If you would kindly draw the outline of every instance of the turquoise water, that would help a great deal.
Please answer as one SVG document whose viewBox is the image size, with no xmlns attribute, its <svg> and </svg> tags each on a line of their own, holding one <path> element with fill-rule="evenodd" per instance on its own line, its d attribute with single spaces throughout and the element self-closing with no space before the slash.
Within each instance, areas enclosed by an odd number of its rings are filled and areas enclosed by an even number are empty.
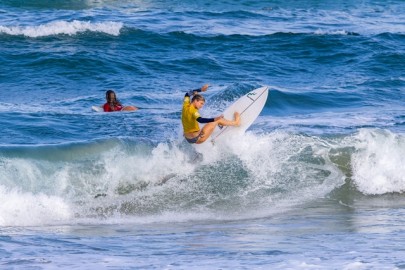
<svg viewBox="0 0 405 270">
<path fill-rule="evenodd" d="M 403 1 L 192 1 L 36 1 L 4 0 L 0 3 L 0 228 L 0 266 L 5 269 L 137 269 L 141 268 L 178 269 L 403 269 L 405 264 L 402 254 L 405 241 L 403 216 L 405 203 L 405 135 L 404 96 L 405 86 L 405 18 Z M 179 118 L 184 91 L 198 87 L 210 83 L 202 116 L 217 116 L 237 98 L 262 85 L 270 86 L 269 98 L 260 116 L 246 133 L 214 147 L 207 145 L 195 149 L 183 141 Z M 103 104 L 106 89 L 114 89 L 122 103 L 139 107 L 138 112 L 96 113 L 90 107 Z"/>
</svg>

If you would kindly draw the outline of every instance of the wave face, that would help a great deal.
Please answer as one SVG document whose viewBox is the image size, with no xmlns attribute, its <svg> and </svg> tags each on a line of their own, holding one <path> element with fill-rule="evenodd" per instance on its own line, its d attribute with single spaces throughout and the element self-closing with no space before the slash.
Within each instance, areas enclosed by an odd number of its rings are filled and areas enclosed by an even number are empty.
<svg viewBox="0 0 405 270">
<path fill-rule="evenodd" d="M 404 150 L 404 137 L 385 130 L 363 129 L 353 135 L 330 138 L 293 134 L 277 131 L 266 134 L 247 133 L 242 138 L 236 137 L 227 143 L 219 146 L 203 145 L 195 150 L 188 145 L 177 141 L 155 145 L 125 140 L 110 139 L 96 142 L 57 146 L 27 147 L 6 147 L 1 149 L 0 163 L 2 167 L 0 189 L 2 197 L 8 202 L 0 208 L 3 226 L 75 223 L 85 220 L 104 218 L 108 219 L 136 218 L 138 222 L 187 220 L 192 219 L 225 219 L 256 218 L 285 211 L 298 205 L 331 196 L 338 200 L 353 200 L 369 195 L 379 195 L 404 192 L 405 186 L 403 182 L 404 168 L 401 157 Z"/>
</svg>

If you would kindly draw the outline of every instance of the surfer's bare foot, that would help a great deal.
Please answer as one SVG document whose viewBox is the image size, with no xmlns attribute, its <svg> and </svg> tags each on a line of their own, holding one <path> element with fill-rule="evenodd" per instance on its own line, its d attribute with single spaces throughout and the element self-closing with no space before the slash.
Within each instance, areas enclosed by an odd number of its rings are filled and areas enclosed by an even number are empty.
<svg viewBox="0 0 405 270">
<path fill-rule="evenodd" d="M 235 121 L 234 119 L 235 125 L 236 126 L 240 126 L 240 114 L 237 112 L 234 113 L 234 117 Z"/>
</svg>

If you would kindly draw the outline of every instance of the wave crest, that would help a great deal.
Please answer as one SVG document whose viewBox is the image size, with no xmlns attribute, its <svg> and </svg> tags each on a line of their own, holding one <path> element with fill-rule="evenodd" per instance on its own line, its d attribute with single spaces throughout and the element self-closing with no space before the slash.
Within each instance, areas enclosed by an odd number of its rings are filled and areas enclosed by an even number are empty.
<svg viewBox="0 0 405 270">
<path fill-rule="evenodd" d="M 395 134 L 387 130 L 377 130 L 363 129 L 354 137 L 358 140 L 357 149 L 352 158 L 353 176 L 354 181 L 357 187 L 362 193 L 370 195 L 377 195 L 389 193 L 401 193 L 405 191 L 405 169 L 403 157 L 405 153 L 405 137 L 401 134 Z"/>
<path fill-rule="evenodd" d="M 16 36 L 20 36 L 20 35 L 34 38 L 41 37 L 51 36 L 56 35 L 73 35 L 87 31 L 104 33 L 109 35 L 118 36 L 124 24 L 120 22 L 111 22 L 113 21 L 101 22 L 95 23 L 87 21 L 81 21 L 75 20 L 73 21 L 56 21 L 41 25 L 35 26 L 27 26 L 23 27 L 17 26 L 0 26 L 0 33 Z"/>
</svg>

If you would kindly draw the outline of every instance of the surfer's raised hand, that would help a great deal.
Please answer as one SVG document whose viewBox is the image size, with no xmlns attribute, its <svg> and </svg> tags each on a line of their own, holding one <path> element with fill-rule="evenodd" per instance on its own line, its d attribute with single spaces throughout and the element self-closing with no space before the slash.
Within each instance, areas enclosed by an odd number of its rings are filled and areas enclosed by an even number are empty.
<svg viewBox="0 0 405 270">
<path fill-rule="evenodd" d="M 207 91 L 207 90 L 209 86 L 209 84 L 206 84 L 201 87 L 201 91 L 203 92 Z"/>
</svg>

